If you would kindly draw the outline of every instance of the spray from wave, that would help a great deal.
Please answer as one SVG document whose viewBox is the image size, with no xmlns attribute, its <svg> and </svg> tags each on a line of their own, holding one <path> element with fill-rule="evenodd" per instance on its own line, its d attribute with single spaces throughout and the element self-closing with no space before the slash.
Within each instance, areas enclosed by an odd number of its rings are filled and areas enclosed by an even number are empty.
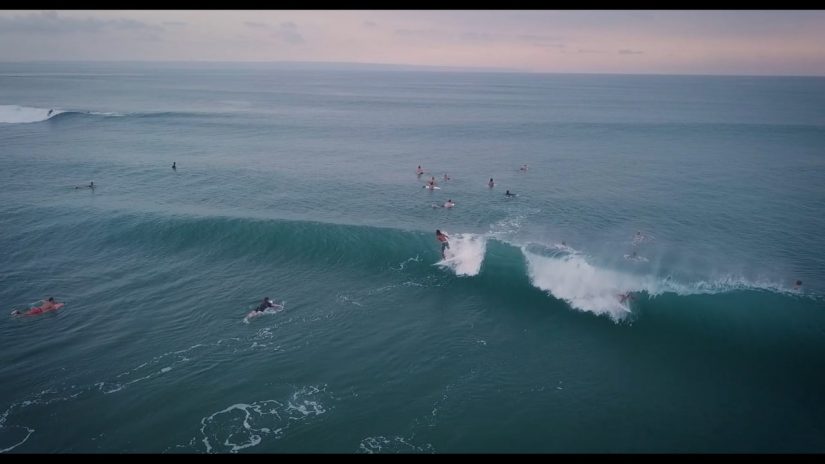
<svg viewBox="0 0 825 464">
<path fill-rule="evenodd" d="M 600 268 L 589 264 L 583 256 L 577 253 L 561 255 L 557 257 L 542 256 L 529 251 L 523 246 L 522 251 L 526 259 L 528 272 L 532 284 L 538 288 L 548 292 L 557 298 L 564 300 L 574 308 L 600 315 L 607 315 L 616 322 L 631 313 L 627 301 L 622 302 L 620 295 L 629 292 L 647 291 L 654 294 L 657 288 L 656 280 L 651 277 L 636 276 L 612 270 Z"/>
<path fill-rule="evenodd" d="M 439 266 L 447 268 L 451 270 L 458 276 L 475 276 L 480 272 L 481 266 L 485 255 L 487 242 L 485 237 L 481 235 L 466 233 L 468 234 L 456 234 L 450 237 L 450 247 L 446 252 L 447 258 L 435 264 Z"/>
<path fill-rule="evenodd" d="M 794 295 L 799 295 L 795 291 L 775 282 L 765 281 L 753 281 L 740 277 L 728 275 L 710 280 L 686 281 L 673 279 L 669 276 L 641 275 L 594 265 L 589 262 L 584 254 L 569 247 L 561 246 L 546 248 L 530 245 L 520 247 L 527 264 L 527 271 L 532 285 L 565 302 L 575 309 L 609 317 L 618 322 L 631 314 L 632 300 L 622 295 L 645 293 L 649 298 L 668 293 L 682 296 L 704 294 L 716 294 L 734 291 L 750 291 L 757 290 Z"/>
</svg>

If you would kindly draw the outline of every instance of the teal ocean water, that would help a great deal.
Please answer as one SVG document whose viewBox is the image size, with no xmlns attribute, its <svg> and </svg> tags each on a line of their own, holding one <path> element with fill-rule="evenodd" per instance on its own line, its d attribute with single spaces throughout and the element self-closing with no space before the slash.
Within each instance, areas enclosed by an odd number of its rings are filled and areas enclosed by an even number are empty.
<svg viewBox="0 0 825 464">
<path fill-rule="evenodd" d="M 824 452 L 825 443 L 825 78 L 513 74 L 315 69 L 246 65 L 0 63 L 0 308 L 0 452 L 240 452 Z M 52 295 L 66 306 L 38 316 L 8 316 Z M 285 303 L 285 310 L 245 319 L 265 295 Z M 435 229 L 449 233 L 451 258 L 442 263 Z M 433 176 L 441 189 L 421 188 Z"/>
</svg>

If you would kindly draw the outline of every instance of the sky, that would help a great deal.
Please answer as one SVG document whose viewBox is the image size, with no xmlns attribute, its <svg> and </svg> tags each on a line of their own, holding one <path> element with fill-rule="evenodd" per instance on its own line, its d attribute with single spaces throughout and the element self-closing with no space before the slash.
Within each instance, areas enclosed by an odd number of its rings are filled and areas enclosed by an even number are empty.
<svg viewBox="0 0 825 464">
<path fill-rule="evenodd" d="M 455 10 L 337 10 L 333 11 L 269 10 L 102 10 L 40 11 L 4 10 L 0 12 L 0 61 L 277 61 L 376 63 L 494 69 L 529 72 L 575 73 L 771 75 L 825 75 L 825 11 L 729 10 L 696 11 L 616 10 Z"/>
</svg>

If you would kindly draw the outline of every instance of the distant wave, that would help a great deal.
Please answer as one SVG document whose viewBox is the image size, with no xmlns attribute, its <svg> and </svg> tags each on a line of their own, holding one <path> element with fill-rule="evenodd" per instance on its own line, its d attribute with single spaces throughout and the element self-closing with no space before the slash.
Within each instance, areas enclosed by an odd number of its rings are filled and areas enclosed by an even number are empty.
<svg viewBox="0 0 825 464">
<path fill-rule="evenodd" d="M 39 108 L 14 105 L 0 105 L 0 123 L 7 123 L 11 124 L 18 123 L 28 123 L 44 121 L 65 112 L 61 110 L 55 110 L 49 115 L 49 111 L 53 109 L 45 108 Z"/>
<path fill-rule="evenodd" d="M 12 124 L 41 122 L 54 118 L 59 115 L 66 115 L 75 114 L 99 116 L 124 116 L 123 114 L 112 112 L 98 112 L 90 111 L 86 112 L 80 111 L 70 111 L 51 108 L 44 108 L 30 107 L 15 105 L 0 105 L 0 123 Z"/>
</svg>

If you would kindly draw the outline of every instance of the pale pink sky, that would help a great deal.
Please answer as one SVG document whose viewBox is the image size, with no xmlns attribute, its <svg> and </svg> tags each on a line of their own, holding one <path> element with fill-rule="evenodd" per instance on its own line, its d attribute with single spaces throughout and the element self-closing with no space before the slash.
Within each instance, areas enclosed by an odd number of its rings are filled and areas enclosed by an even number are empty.
<svg viewBox="0 0 825 464">
<path fill-rule="evenodd" d="M 532 72 L 810 75 L 825 76 L 825 11 L 561 11 L 543 10 L 489 11 L 365 10 L 343 11 L 250 10 L 188 11 L 144 11 L 116 10 L 90 11 L 7 11 L 0 11 L 0 61 L 59 60 L 288 61 L 322 61 L 499 68 Z"/>
</svg>

